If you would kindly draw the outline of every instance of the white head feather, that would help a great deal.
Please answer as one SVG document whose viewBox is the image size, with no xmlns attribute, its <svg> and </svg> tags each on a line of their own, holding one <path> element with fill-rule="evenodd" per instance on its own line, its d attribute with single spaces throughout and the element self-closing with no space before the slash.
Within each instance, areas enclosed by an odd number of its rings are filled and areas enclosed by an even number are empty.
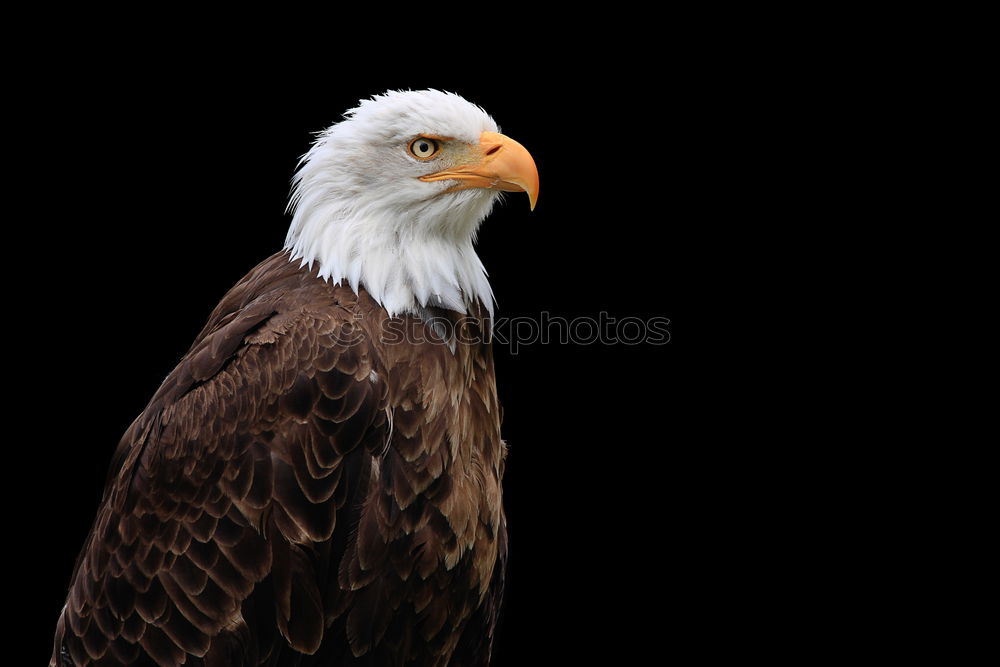
<svg viewBox="0 0 1000 667">
<path fill-rule="evenodd" d="M 289 208 L 294 214 L 285 245 L 302 264 L 319 263 L 319 275 L 336 283 L 348 283 L 356 293 L 361 285 L 392 315 L 421 311 L 422 307 L 439 306 L 465 313 L 478 299 L 493 314 L 493 296 L 484 268 L 473 247 L 477 227 L 490 212 L 499 194 L 494 190 L 479 188 L 448 192 L 449 182 L 422 182 L 417 177 L 438 171 L 442 165 L 418 160 L 409 153 L 408 144 L 418 135 L 444 136 L 476 146 L 483 131 L 498 132 L 496 122 L 479 107 L 454 94 L 433 90 L 392 92 L 363 101 L 345 114 L 345 119 L 322 132 L 302 159 L 294 180 Z"/>
</svg>

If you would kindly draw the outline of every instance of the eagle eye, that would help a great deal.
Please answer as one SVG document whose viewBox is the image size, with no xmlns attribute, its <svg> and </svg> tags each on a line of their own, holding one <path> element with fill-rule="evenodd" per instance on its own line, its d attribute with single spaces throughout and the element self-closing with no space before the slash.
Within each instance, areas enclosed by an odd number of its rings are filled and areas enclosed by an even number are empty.
<svg viewBox="0 0 1000 667">
<path fill-rule="evenodd" d="M 418 159 L 423 160 L 427 160 L 432 158 L 440 151 L 440 144 L 435 140 L 427 137 L 419 136 L 411 141 L 409 145 L 409 150 L 412 155 Z"/>
</svg>

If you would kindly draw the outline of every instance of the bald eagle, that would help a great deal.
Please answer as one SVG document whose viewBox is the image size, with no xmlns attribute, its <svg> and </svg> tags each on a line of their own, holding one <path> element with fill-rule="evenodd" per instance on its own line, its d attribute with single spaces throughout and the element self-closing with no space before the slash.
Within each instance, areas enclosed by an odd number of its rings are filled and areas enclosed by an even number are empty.
<svg viewBox="0 0 1000 667">
<path fill-rule="evenodd" d="M 487 112 L 454 94 L 427 90 L 386 93 L 364 101 L 319 136 L 298 165 L 289 206 L 292 218 L 284 249 L 262 262 L 224 296 L 193 344 L 122 438 L 115 453 L 98 513 L 77 561 L 57 626 L 50 665 L 489 665 L 504 582 L 507 542 L 501 485 L 505 457 L 490 341 L 492 291 L 473 245 L 477 229 L 503 191 L 526 191 L 533 209 L 538 193 L 538 173 L 527 149 L 502 134 Z"/>
</svg>

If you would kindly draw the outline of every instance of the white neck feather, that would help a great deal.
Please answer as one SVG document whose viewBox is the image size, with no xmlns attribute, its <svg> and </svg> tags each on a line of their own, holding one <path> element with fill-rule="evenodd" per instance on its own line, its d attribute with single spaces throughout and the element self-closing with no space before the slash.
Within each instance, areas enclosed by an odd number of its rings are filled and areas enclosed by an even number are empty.
<svg viewBox="0 0 1000 667">
<path fill-rule="evenodd" d="M 479 300 L 492 316 L 494 299 L 485 269 L 474 248 L 474 231 L 479 221 L 444 221 L 446 227 L 472 229 L 461 238 L 450 234 L 426 234 L 427 227 L 434 226 L 440 231 L 442 221 L 402 220 L 392 217 L 392 211 L 360 210 L 337 198 L 320 199 L 314 202 L 304 197 L 298 201 L 285 244 L 292 254 L 292 258 L 310 266 L 317 262 L 320 277 L 338 284 L 348 284 L 357 293 L 361 286 L 393 316 L 407 312 L 418 314 L 429 305 L 465 313 Z"/>
</svg>

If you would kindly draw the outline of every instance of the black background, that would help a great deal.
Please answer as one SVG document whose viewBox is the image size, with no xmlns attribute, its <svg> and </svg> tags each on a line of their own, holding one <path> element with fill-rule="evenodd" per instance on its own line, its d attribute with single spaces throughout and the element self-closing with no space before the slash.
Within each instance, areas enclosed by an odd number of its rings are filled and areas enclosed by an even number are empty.
<svg viewBox="0 0 1000 667">
<path fill-rule="evenodd" d="M 30 185 L 41 196 L 25 229 L 34 260 L 22 272 L 21 348 L 32 365 L 23 382 L 26 416 L 40 427 L 26 447 L 32 468 L 48 470 L 28 521 L 42 558 L 26 555 L 34 612 L 29 621 L 45 657 L 73 564 L 97 508 L 109 459 L 120 437 L 179 359 L 225 291 L 257 263 L 281 247 L 289 219 L 284 211 L 290 177 L 315 132 L 327 127 L 360 98 L 394 88 L 438 88 L 456 92 L 483 107 L 535 156 L 542 181 L 537 209 L 529 213 L 526 196 L 512 196 L 483 224 L 478 246 L 504 317 L 598 317 L 669 318 L 667 345 L 538 345 L 496 350 L 498 382 L 510 452 L 504 484 L 511 545 L 509 584 L 497 664 L 569 664 L 593 659 L 625 664 L 642 659 L 651 644 L 672 652 L 709 655 L 749 640 L 729 620 L 747 611 L 743 589 L 763 585 L 746 576 L 758 531 L 747 528 L 744 446 L 730 435 L 748 416 L 720 400 L 747 387 L 729 360 L 753 322 L 729 308 L 742 279 L 748 211 L 763 194 L 744 175 L 758 168 L 760 84 L 755 72 L 723 53 L 666 64 L 673 52 L 587 57 L 478 71 L 411 66 L 400 73 L 342 66 L 349 54 L 328 53 L 327 61 L 305 70 L 294 55 L 264 62 L 226 53 L 195 59 L 157 58 L 135 44 L 76 54 L 31 80 L 33 92 L 18 103 L 33 118 Z"/>
</svg>

